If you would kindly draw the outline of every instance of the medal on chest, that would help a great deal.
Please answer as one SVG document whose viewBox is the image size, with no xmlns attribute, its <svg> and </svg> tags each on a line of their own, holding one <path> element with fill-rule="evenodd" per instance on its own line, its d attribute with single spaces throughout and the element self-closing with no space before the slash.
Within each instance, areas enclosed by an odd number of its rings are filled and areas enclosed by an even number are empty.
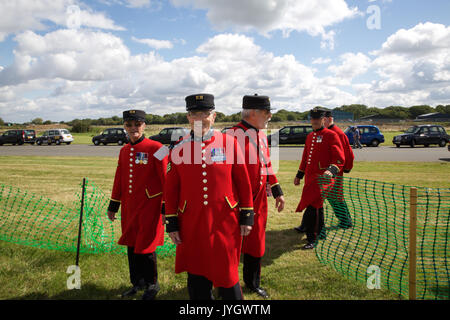
<svg viewBox="0 0 450 320">
<path fill-rule="evenodd" d="M 224 148 L 212 148 L 211 153 L 211 161 L 214 162 L 221 162 L 226 160 L 226 156 Z"/>
<path fill-rule="evenodd" d="M 316 142 L 319 143 L 321 143 L 323 138 L 323 136 L 317 136 Z"/>
<path fill-rule="evenodd" d="M 148 153 L 141 152 L 137 152 L 135 158 L 135 164 L 144 164 L 144 165 L 148 163 Z"/>
</svg>

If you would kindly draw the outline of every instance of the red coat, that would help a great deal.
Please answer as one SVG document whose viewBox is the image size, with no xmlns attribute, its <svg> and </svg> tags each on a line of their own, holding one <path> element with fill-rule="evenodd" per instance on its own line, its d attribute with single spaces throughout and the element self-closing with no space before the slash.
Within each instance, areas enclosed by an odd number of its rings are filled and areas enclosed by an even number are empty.
<svg viewBox="0 0 450 320">
<path fill-rule="evenodd" d="M 338 135 L 343 148 L 345 159 L 344 165 L 342 171 L 340 171 L 339 175 L 343 175 L 344 171 L 348 171 L 352 170 L 353 166 L 354 158 L 354 154 L 352 148 L 349 143 L 348 137 L 347 136 L 337 125 L 333 124 L 328 129 L 333 131 Z"/>
<path fill-rule="evenodd" d="M 177 273 L 186 271 L 192 274 L 204 276 L 211 281 L 215 287 L 233 287 L 239 280 L 238 268 L 242 239 L 240 234 L 239 215 L 239 210 L 244 209 L 248 210 L 253 208 L 250 183 L 245 164 L 236 162 L 236 157 L 242 157 L 242 153 L 233 137 L 211 130 L 203 141 L 194 141 L 191 136 L 185 137 L 171 150 L 165 187 L 165 201 L 166 217 L 178 216 L 179 232 L 182 243 L 177 245 L 175 271 Z"/>
<path fill-rule="evenodd" d="M 312 132 L 307 136 L 299 171 L 304 172 L 304 187 L 302 192 L 301 199 L 295 212 L 301 212 L 308 206 L 312 206 L 315 208 L 319 208 L 323 207 L 323 201 L 318 181 L 318 177 L 324 173 L 330 165 L 337 167 L 341 173 L 345 159 L 344 154 L 340 140 L 336 133 L 326 128 L 322 128 Z"/>
<path fill-rule="evenodd" d="M 245 152 L 245 161 L 252 188 L 254 214 L 254 224 L 249 235 L 244 238 L 242 251 L 255 257 L 263 257 L 265 250 L 265 232 L 266 228 L 268 211 L 267 190 L 267 183 L 270 187 L 274 187 L 279 184 L 272 167 L 270 159 L 270 152 L 268 146 L 267 138 L 263 131 L 252 128 L 249 124 L 244 121 L 236 125 L 233 129 L 233 133 L 236 138 L 238 143 Z"/>
<path fill-rule="evenodd" d="M 161 210 L 163 199 L 163 189 L 167 164 L 167 156 L 163 157 L 164 153 L 163 147 L 161 143 L 145 138 L 143 140 L 134 145 L 128 144 L 121 148 L 112 191 L 111 200 L 117 202 L 121 202 L 121 219 L 122 235 L 118 243 L 135 248 L 135 253 L 150 253 L 155 251 L 157 246 L 163 245 L 164 241 L 164 228 L 162 223 Z M 157 160 L 158 157 L 163 160 Z"/>
</svg>

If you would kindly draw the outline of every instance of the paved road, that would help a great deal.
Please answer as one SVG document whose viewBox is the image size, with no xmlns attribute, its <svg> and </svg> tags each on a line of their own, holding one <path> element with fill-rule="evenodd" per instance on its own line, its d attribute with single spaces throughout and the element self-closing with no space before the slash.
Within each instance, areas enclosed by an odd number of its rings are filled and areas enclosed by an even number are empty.
<svg viewBox="0 0 450 320">
<path fill-rule="evenodd" d="M 408 161 L 429 162 L 450 161 L 450 153 L 447 148 L 433 147 L 423 148 L 425 147 L 415 147 L 417 148 L 403 147 L 399 148 L 387 146 L 381 146 L 376 148 L 366 148 L 354 150 L 356 161 Z M 8 155 L 23 156 L 48 156 L 95 157 L 118 157 L 120 146 L 110 145 L 106 146 L 80 145 L 76 145 L 45 146 L 29 145 L 15 146 L 5 145 L 0 147 L 0 156 Z M 303 147 L 281 147 L 279 150 L 280 160 L 300 160 L 303 151 Z"/>
</svg>

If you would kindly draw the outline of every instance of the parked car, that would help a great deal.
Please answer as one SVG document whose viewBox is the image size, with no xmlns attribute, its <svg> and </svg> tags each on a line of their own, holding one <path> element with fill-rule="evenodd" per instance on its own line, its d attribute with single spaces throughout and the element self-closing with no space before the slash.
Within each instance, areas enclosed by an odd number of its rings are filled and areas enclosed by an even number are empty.
<svg viewBox="0 0 450 320">
<path fill-rule="evenodd" d="M 107 145 L 109 143 L 116 143 L 119 145 L 123 145 L 123 144 L 128 142 L 128 137 L 126 131 L 122 128 L 109 128 L 105 130 L 101 133 L 102 134 L 92 137 L 92 141 L 94 145 L 99 145 L 102 143 L 103 145 Z"/>
<path fill-rule="evenodd" d="M 393 142 L 398 148 L 402 145 L 409 145 L 410 147 L 414 147 L 417 145 L 423 145 L 427 147 L 432 144 L 436 144 L 444 148 L 449 141 L 450 137 L 442 126 L 438 125 L 417 125 L 411 127 L 406 130 L 404 134 L 398 135 L 393 138 Z"/>
<path fill-rule="evenodd" d="M 29 143 L 33 144 L 35 143 L 36 135 L 35 130 L 28 130 L 18 129 L 16 130 L 9 130 L 3 133 L 0 137 L 0 145 L 7 144 L 17 145 L 22 145 L 25 143 Z"/>
<path fill-rule="evenodd" d="M 268 141 L 269 145 L 275 146 L 279 144 L 305 144 L 307 135 L 314 130 L 312 128 L 310 125 L 302 125 L 298 126 L 286 126 L 282 128 L 277 132 L 268 136 Z"/>
<path fill-rule="evenodd" d="M 356 125 L 357 129 L 360 133 L 360 143 L 365 145 L 369 147 L 376 147 L 380 144 L 385 142 L 384 136 L 381 132 L 377 126 L 371 125 Z M 353 145 L 353 134 L 350 126 L 345 129 L 344 133 L 347 135 L 350 145 Z"/>
<path fill-rule="evenodd" d="M 36 138 L 36 144 L 39 145 L 46 144 L 50 145 L 53 143 L 57 144 L 55 145 L 60 145 L 61 143 L 65 143 L 68 145 L 75 140 L 67 129 L 51 129 L 53 130 L 48 130 L 43 133 L 40 137 Z"/>
<path fill-rule="evenodd" d="M 157 141 L 163 144 L 170 144 L 177 141 L 186 135 L 189 134 L 190 130 L 182 127 L 168 127 L 170 128 L 165 128 L 161 130 L 159 134 L 151 136 L 148 138 Z"/>
</svg>

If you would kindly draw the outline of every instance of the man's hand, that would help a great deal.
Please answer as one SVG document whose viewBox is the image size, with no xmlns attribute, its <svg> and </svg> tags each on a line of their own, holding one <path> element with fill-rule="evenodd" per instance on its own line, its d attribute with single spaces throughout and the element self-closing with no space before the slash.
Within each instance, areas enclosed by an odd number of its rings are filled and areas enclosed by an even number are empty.
<svg viewBox="0 0 450 320">
<path fill-rule="evenodd" d="M 300 181 L 301 179 L 297 177 L 295 177 L 294 182 L 295 187 L 296 186 L 300 185 Z"/>
<path fill-rule="evenodd" d="M 333 174 L 328 170 L 327 169 L 324 173 L 324 175 L 331 176 L 332 178 Z"/>
<path fill-rule="evenodd" d="M 280 212 L 284 209 L 285 201 L 285 200 L 283 195 L 280 196 L 275 199 L 276 200 L 275 207 L 276 208 L 278 209 L 278 212 Z"/>
<path fill-rule="evenodd" d="M 241 232 L 241 236 L 245 236 L 249 235 L 251 230 L 252 230 L 252 226 L 242 225 L 240 227 Z"/>
<path fill-rule="evenodd" d="M 171 232 L 170 231 L 169 236 L 175 245 L 178 245 L 182 243 L 180 236 L 178 231 L 174 231 L 176 232 Z"/>
<path fill-rule="evenodd" d="M 111 211 L 108 211 L 107 214 L 108 214 L 108 218 L 112 221 L 113 221 L 117 218 L 115 216 L 116 214 L 116 213 Z"/>
</svg>

